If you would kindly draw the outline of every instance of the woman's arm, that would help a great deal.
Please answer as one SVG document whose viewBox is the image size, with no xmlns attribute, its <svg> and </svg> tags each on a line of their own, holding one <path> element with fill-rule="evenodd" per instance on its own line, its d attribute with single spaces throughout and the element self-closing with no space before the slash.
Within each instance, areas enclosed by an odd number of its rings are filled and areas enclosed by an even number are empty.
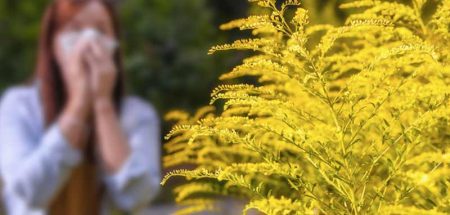
<svg viewBox="0 0 450 215">
<path fill-rule="evenodd" d="M 161 176 L 160 135 L 159 121 L 158 116 L 151 106 L 138 98 L 127 97 L 124 102 L 121 120 L 123 128 L 122 134 L 125 134 L 126 141 L 129 147 L 129 155 L 123 162 L 120 168 L 113 173 L 106 174 L 104 179 L 107 185 L 108 191 L 112 199 L 117 206 L 127 211 L 133 211 L 138 210 L 143 207 L 147 207 L 150 202 L 159 192 Z"/>
<path fill-rule="evenodd" d="M 121 127 L 118 115 L 111 99 L 100 99 L 95 101 L 95 105 L 94 112 L 97 136 L 97 145 L 102 165 L 109 174 L 113 174 L 117 172 L 130 155 L 130 148 L 125 135 Z"/>
<path fill-rule="evenodd" d="M 58 119 L 49 126 L 46 131 L 42 134 L 32 129 L 37 124 L 46 122 L 39 122 L 40 118 L 32 118 L 31 112 L 42 110 L 41 103 L 37 102 L 35 106 L 30 106 L 30 101 L 39 93 L 30 88 L 13 89 L 5 94 L 0 105 L 0 118 L 1 170 L 5 185 L 5 189 L 8 196 L 26 203 L 31 208 L 45 208 L 49 202 L 64 184 L 69 176 L 73 168 L 82 161 L 82 151 L 86 145 L 86 121 L 91 111 L 89 84 L 87 72 L 82 62 L 83 50 L 89 45 L 85 43 L 78 43 L 74 52 L 69 55 L 62 66 L 64 80 L 67 93 L 67 103 Z"/>
<path fill-rule="evenodd" d="M 112 56 L 113 53 L 102 46 L 100 40 L 98 43 L 92 42 L 90 43 L 90 47 L 85 54 L 85 58 L 90 68 L 90 83 L 92 87 L 92 101 L 96 131 L 96 135 L 98 144 L 97 147 L 102 165 L 107 172 L 111 174 L 115 173 L 122 165 L 128 157 L 130 153 L 129 145 L 120 125 L 119 118 L 114 105 L 113 94 L 117 77 L 117 71 Z"/>
<path fill-rule="evenodd" d="M 68 55 L 66 59 L 61 62 L 62 74 L 64 81 L 65 89 L 67 92 L 67 101 L 61 114 L 58 119 L 58 123 L 62 132 L 69 142 L 73 147 L 81 150 L 85 148 L 87 141 L 87 133 L 88 127 L 87 120 L 90 116 L 92 112 L 92 99 L 89 72 L 87 66 L 85 65 L 84 54 L 89 45 L 88 41 L 83 41 L 76 44 L 74 51 Z"/>
<path fill-rule="evenodd" d="M 90 110 L 89 104 L 85 101 L 75 98 L 68 101 L 69 102 L 65 107 L 61 115 L 58 119 L 58 124 L 61 131 L 68 142 L 73 147 L 79 150 L 83 150 L 86 145 L 87 141 L 87 136 L 89 128 L 88 125 L 87 120 Z"/>
<path fill-rule="evenodd" d="M 74 167 L 79 164 L 82 159 L 82 155 L 79 149 L 76 149 L 69 141 L 76 140 L 75 136 L 82 133 L 82 128 L 72 125 L 74 123 L 54 123 L 46 130 L 44 134 L 38 134 L 35 128 L 39 119 L 33 118 L 30 108 L 38 108 L 36 107 L 28 107 L 30 90 L 21 88 L 11 90 L 5 93 L 0 105 L 0 143 L 1 171 L 4 182 L 4 187 L 6 194 L 6 198 L 18 199 L 33 208 L 45 208 L 59 189 L 66 181 Z M 72 140 L 65 137 L 64 132 L 73 137 Z"/>
<path fill-rule="evenodd" d="M 113 98 L 113 91 L 116 83 L 117 73 L 112 57 L 112 53 L 99 45 L 100 43 L 93 43 L 90 50 L 86 54 L 86 59 L 91 69 L 91 84 L 93 87 L 93 101 L 95 122 L 98 141 L 97 146 L 99 155 L 106 173 L 105 181 L 109 192 L 116 205 L 123 209 L 131 212 L 142 206 L 146 206 L 158 191 L 160 179 L 160 153 L 159 149 L 160 143 L 158 120 L 148 106 L 142 105 L 136 105 L 144 108 L 135 108 L 129 113 L 122 113 L 126 117 L 131 115 L 135 116 L 135 125 L 131 131 L 125 132 L 122 127 L 119 119 L 119 115 L 114 107 Z"/>
</svg>

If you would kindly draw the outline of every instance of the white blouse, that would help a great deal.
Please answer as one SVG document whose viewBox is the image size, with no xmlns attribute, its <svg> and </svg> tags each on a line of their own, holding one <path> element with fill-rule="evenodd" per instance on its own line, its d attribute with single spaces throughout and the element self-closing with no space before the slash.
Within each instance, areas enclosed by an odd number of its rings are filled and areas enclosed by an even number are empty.
<svg viewBox="0 0 450 215">
<path fill-rule="evenodd" d="M 82 153 L 71 146 L 61 132 L 57 123 L 52 124 L 47 130 L 44 126 L 44 121 L 40 99 L 38 85 L 36 84 L 31 86 L 14 87 L 7 90 L 1 100 L 0 105 L 0 172 L 4 183 L 3 194 L 5 204 L 8 214 L 15 215 L 44 215 L 49 203 L 56 193 L 70 176 L 71 170 L 82 161 Z M 160 137 L 159 118 L 154 108 L 139 98 L 133 97 L 126 97 L 123 101 L 120 121 L 132 150 L 131 154 L 119 171 L 112 175 L 102 174 L 102 179 L 106 185 L 107 191 L 103 201 L 103 214 L 110 214 L 111 208 L 117 208 L 131 212 L 136 212 L 146 206 L 159 193 L 161 175 L 160 158 Z"/>
</svg>

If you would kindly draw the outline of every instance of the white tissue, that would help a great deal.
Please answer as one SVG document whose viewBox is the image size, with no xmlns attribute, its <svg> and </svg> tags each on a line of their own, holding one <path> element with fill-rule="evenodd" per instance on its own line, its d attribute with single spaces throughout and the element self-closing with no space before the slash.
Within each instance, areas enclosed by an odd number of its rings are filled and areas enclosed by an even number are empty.
<svg viewBox="0 0 450 215">
<path fill-rule="evenodd" d="M 112 52 L 113 51 L 117 48 L 118 48 L 118 42 L 112 38 L 104 35 L 97 30 L 98 29 L 90 28 L 86 28 L 80 31 L 75 31 L 63 33 L 61 36 L 59 41 L 65 55 L 66 55 L 73 51 L 74 48 L 77 43 L 82 41 L 83 40 L 95 40 L 100 39 L 97 41 L 100 41 L 105 48 Z"/>
</svg>

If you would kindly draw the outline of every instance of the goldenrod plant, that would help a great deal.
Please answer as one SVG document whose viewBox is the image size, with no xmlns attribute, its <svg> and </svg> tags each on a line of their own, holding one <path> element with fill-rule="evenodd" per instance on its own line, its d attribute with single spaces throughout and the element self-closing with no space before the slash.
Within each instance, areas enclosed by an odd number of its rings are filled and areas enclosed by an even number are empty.
<svg viewBox="0 0 450 215">
<path fill-rule="evenodd" d="M 253 210 L 268 214 L 450 214 L 450 1 L 446 0 L 398 2 L 377 0 L 347 1 L 339 7 L 351 13 L 343 26 L 311 25 L 307 11 L 300 0 L 286 0 L 281 4 L 275 0 L 249 0 L 265 10 L 263 14 L 254 15 L 222 25 L 222 29 L 250 30 L 255 37 L 211 48 L 210 53 L 227 50 L 252 50 L 256 53 L 220 78 L 226 80 L 254 77 L 258 84 L 235 84 L 218 86 L 212 93 L 211 106 L 200 109 L 194 117 L 178 111 L 167 114 L 167 118 L 179 122 L 167 136 L 165 166 L 174 168 L 182 164 L 192 164 L 193 169 L 179 169 L 167 174 L 161 184 L 176 176 L 185 177 L 187 182 L 175 188 L 176 201 L 187 206 L 178 213 L 187 214 L 214 208 L 215 202 L 223 196 L 239 198 L 247 202 L 243 214 Z M 432 12 L 424 14 L 424 6 Z"/>
</svg>

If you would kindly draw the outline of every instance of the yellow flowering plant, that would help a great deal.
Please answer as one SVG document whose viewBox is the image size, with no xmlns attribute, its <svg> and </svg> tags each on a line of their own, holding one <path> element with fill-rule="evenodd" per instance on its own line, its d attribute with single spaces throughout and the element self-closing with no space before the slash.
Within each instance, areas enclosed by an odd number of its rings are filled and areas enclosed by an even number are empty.
<svg viewBox="0 0 450 215">
<path fill-rule="evenodd" d="M 225 50 L 252 50 L 256 53 L 222 76 L 222 80 L 241 80 L 240 77 L 255 77 L 257 84 L 234 84 L 218 86 L 212 93 L 211 105 L 199 110 L 194 117 L 181 112 L 172 112 L 165 117 L 179 122 L 167 136 L 165 167 L 176 167 L 181 164 L 193 164 L 193 169 L 179 169 L 167 174 L 161 184 L 175 176 L 187 178 L 187 182 L 175 188 L 176 201 L 187 206 L 178 213 L 188 214 L 207 209 L 214 209 L 215 202 L 223 195 L 248 200 L 243 213 L 254 210 L 267 214 L 450 214 L 450 43 L 450 0 L 412 0 L 408 3 L 378 0 L 347 1 L 339 7 L 351 13 L 343 25 L 310 24 L 308 11 L 303 8 L 300 0 L 286 0 L 281 3 L 274 0 L 248 0 L 263 9 L 260 14 L 229 22 L 221 26 L 223 30 L 236 28 L 251 31 L 254 37 L 211 48 L 210 54 Z M 431 6 L 431 13 L 424 13 L 424 7 Z"/>
</svg>

